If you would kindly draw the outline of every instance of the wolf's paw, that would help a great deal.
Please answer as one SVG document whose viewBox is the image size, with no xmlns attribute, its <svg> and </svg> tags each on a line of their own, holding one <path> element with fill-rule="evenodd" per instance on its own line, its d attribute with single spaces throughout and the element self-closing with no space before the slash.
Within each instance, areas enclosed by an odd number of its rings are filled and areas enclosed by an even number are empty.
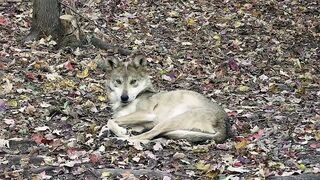
<svg viewBox="0 0 320 180">
<path fill-rule="evenodd" d="M 146 144 L 150 142 L 150 140 L 137 139 L 133 138 L 129 138 L 126 140 L 130 143 L 129 144 L 134 145 L 141 144 L 139 143 Z"/>
<path fill-rule="evenodd" d="M 112 131 L 116 136 L 125 138 L 130 137 L 127 134 L 127 130 L 125 128 L 121 127 L 116 123 L 112 120 L 109 120 L 107 124 L 108 129 Z"/>
</svg>

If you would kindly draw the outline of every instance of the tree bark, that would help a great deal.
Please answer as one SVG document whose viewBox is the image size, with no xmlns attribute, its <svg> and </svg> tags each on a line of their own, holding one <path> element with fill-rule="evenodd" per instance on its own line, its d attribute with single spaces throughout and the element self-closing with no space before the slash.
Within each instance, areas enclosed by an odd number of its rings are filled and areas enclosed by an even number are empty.
<svg viewBox="0 0 320 180">
<path fill-rule="evenodd" d="M 32 24 L 31 29 L 29 34 L 26 38 L 25 41 L 33 40 L 37 39 L 51 35 L 53 39 L 57 41 L 59 43 L 62 39 L 65 31 L 60 20 L 60 5 L 58 1 L 59 0 L 33 0 L 33 7 Z"/>
</svg>

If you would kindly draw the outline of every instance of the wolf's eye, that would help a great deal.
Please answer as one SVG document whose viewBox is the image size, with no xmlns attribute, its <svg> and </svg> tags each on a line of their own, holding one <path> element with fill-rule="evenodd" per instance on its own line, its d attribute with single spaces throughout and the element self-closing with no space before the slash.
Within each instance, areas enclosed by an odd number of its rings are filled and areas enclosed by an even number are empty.
<svg viewBox="0 0 320 180">
<path fill-rule="evenodd" d="M 121 84 L 122 83 L 120 79 L 118 79 L 115 81 L 117 84 Z"/>
<path fill-rule="evenodd" d="M 136 84 L 137 80 L 134 79 L 130 81 L 131 86 L 132 85 Z"/>
</svg>

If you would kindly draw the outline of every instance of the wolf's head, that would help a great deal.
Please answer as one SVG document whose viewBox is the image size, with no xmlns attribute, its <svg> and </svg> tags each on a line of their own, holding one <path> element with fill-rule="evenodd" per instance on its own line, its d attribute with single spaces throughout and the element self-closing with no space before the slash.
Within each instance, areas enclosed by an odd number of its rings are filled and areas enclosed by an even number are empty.
<svg viewBox="0 0 320 180">
<path fill-rule="evenodd" d="M 107 87 L 109 90 L 109 99 L 112 104 L 114 109 L 118 108 L 119 106 L 127 104 L 135 100 L 138 95 L 143 92 L 147 90 L 151 90 L 153 89 L 151 81 L 146 70 L 146 59 L 142 56 L 136 56 L 132 61 L 128 62 L 121 62 L 117 59 L 111 59 L 107 60 L 107 64 L 112 70 L 108 81 L 107 82 Z"/>
</svg>

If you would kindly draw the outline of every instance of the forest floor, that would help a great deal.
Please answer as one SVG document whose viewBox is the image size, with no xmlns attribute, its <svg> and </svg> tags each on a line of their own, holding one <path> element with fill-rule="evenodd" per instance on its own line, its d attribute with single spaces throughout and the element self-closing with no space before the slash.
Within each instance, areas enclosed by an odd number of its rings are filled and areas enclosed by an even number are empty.
<svg viewBox="0 0 320 180">
<path fill-rule="evenodd" d="M 86 19 L 78 17 L 85 32 L 95 31 L 104 37 L 107 42 L 141 52 L 146 55 L 155 86 L 160 90 L 189 89 L 202 93 L 218 102 L 224 107 L 230 118 L 235 136 L 222 144 L 211 142 L 193 144 L 183 140 L 175 141 L 171 140 L 157 141 L 139 146 L 111 137 L 99 137 L 100 128 L 110 119 L 111 113 L 104 84 L 109 74 L 97 67 L 97 60 L 114 56 L 127 61 L 132 56 L 122 56 L 89 46 L 74 49 L 70 48 L 57 49 L 49 38 L 27 43 L 20 43 L 20 39 L 27 35 L 31 24 L 32 3 L 28 1 L 5 1 L 0 6 L 0 120 L 0 179 L 91 179 L 108 178 L 121 179 L 220 179 L 260 179 L 294 175 L 301 178 L 316 179 L 320 172 L 320 6 L 318 1 L 278 1 L 264 0 L 240 1 L 236 0 L 216 1 L 176 1 L 172 0 L 152 1 L 124 0 L 120 1 L 80 0 L 76 1 L 76 10 Z"/>
</svg>

